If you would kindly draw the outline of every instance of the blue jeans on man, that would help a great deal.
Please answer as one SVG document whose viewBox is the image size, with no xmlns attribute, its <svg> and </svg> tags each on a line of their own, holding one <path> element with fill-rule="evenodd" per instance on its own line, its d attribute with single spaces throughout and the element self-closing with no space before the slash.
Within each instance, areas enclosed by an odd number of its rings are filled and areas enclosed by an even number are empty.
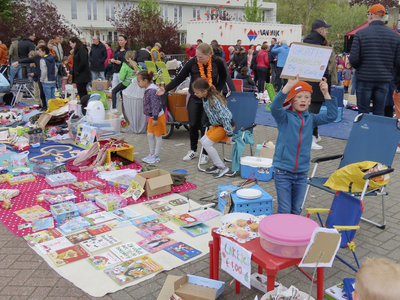
<svg viewBox="0 0 400 300">
<path fill-rule="evenodd" d="M 55 99 L 55 95 L 56 83 L 46 83 L 42 82 L 43 91 L 45 95 L 47 107 L 48 107 L 48 101 L 51 99 Z"/>
<path fill-rule="evenodd" d="M 21 64 L 19 64 L 15 67 L 11 65 L 10 67 L 10 71 L 9 76 L 10 85 L 13 86 L 14 79 L 21 78 L 22 78 L 22 75 Z"/>
<path fill-rule="evenodd" d="M 104 81 L 105 79 L 105 72 L 103 71 L 91 71 L 92 76 L 92 80 L 97 80 L 98 78 Z"/>
<path fill-rule="evenodd" d="M 142 68 L 143 70 L 147 70 L 147 66 L 146 65 L 144 62 L 138 62 L 138 63 Z"/>
<path fill-rule="evenodd" d="M 370 113 L 370 103 L 373 98 L 373 115 L 380 115 L 384 116 L 385 107 L 385 103 L 387 95 L 389 88 L 389 82 L 386 83 L 382 82 L 377 82 L 357 80 L 356 85 L 357 104 L 359 113 Z"/>
<path fill-rule="evenodd" d="M 293 214 L 300 215 L 302 210 L 301 206 L 303 202 L 307 187 L 308 172 L 304 172 L 294 173 L 281 169 L 275 168 L 274 173 L 274 178 L 277 195 L 278 207 L 277 214 Z"/>
</svg>

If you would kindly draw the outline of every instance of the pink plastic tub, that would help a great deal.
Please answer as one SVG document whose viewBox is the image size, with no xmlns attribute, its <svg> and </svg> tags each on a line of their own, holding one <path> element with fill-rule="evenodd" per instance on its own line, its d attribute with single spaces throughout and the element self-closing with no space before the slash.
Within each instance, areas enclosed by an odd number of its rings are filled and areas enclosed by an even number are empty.
<svg viewBox="0 0 400 300">
<path fill-rule="evenodd" d="M 275 214 L 264 218 L 259 224 L 260 242 L 263 249 L 269 253 L 279 257 L 292 258 L 302 258 L 315 228 L 320 226 L 316 222 L 303 216 L 288 214 Z"/>
</svg>

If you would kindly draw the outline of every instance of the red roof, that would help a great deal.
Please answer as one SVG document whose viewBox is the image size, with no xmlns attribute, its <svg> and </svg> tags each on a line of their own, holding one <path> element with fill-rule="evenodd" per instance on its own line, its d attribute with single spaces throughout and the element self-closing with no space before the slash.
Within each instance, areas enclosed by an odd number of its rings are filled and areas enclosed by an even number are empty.
<svg viewBox="0 0 400 300">
<path fill-rule="evenodd" d="M 366 28 L 369 24 L 368 22 L 365 23 L 357 27 L 346 33 L 344 34 L 347 36 L 354 36 L 356 33 L 357 32 L 362 29 Z M 387 26 L 385 26 L 392 30 L 396 32 L 397 32 L 396 30 Z"/>
</svg>

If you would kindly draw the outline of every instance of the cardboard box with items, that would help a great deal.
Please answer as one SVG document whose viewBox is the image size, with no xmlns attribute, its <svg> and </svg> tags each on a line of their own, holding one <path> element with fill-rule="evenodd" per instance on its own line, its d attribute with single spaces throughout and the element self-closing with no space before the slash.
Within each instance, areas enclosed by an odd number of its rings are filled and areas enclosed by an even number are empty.
<svg viewBox="0 0 400 300">
<path fill-rule="evenodd" d="M 156 169 L 151 171 L 140 173 L 135 176 L 135 181 L 138 182 L 141 187 L 145 190 L 144 194 L 146 197 L 150 197 L 165 193 L 171 192 L 171 186 L 173 183 L 170 173 L 160 169 Z"/>
</svg>

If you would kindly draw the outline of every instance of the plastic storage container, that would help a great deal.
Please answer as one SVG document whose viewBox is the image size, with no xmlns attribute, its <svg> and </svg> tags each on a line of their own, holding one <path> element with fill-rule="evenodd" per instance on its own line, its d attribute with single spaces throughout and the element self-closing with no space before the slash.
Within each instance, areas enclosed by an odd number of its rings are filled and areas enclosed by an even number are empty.
<svg viewBox="0 0 400 300">
<path fill-rule="evenodd" d="M 232 198 L 234 205 L 233 212 L 240 212 L 247 213 L 251 214 L 255 216 L 264 215 L 272 215 L 272 202 L 273 198 L 270 195 L 257 185 L 252 186 L 248 189 L 256 189 L 262 191 L 262 196 L 256 199 L 245 199 L 239 198 L 236 194 L 236 192 L 232 193 Z M 226 204 L 227 199 L 223 199 L 219 196 L 221 192 L 226 191 L 230 189 L 233 190 L 238 187 L 230 184 L 223 184 L 218 186 L 218 209 L 222 212 Z"/>
<path fill-rule="evenodd" d="M 265 181 L 269 181 L 272 179 L 273 173 L 272 159 L 260 157 L 247 156 L 241 158 L 240 162 L 241 166 L 241 177 L 247 179 L 254 171 L 256 180 Z"/>
<path fill-rule="evenodd" d="M 260 242 L 263 249 L 269 253 L 279 257 L 292 258 L 302 258 L 311 238 L 313 232 L 315 228 L 320 226 L 314 221 L 308 218 L 302 216 L 290 214 L 276 214 L 263 218 L 259 225 Z"/>
<path fill-rule="evenodd" d="M 100 123 L 98 122 L 94 122 L 90 124 L 98 129 L 99 137 L 114 135 L 118 135 L 122 133 L 120 131 L 121 123 L 121 118 L 113 116 L 114 115 L 106 115 L 104 120 Z"/>
</svg>

